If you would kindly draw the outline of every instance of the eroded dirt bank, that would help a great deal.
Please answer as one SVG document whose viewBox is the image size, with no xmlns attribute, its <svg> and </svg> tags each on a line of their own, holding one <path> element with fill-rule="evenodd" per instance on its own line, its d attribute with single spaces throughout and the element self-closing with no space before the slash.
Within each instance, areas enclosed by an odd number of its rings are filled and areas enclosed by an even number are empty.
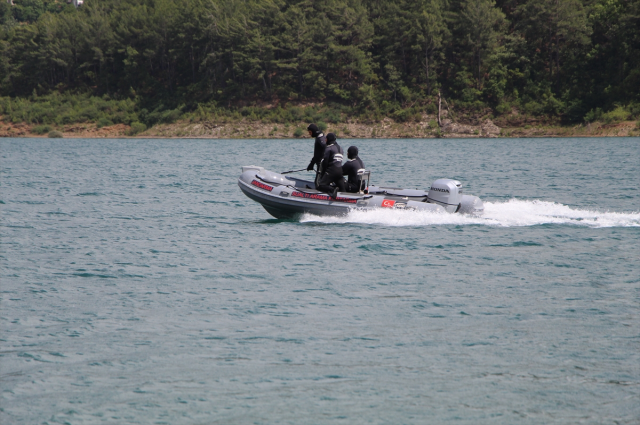
<svg viewBox="0 0 640 425">
<path fill-rule="evenodd" d="M 615 137 L 640 136 L 640 130 L 635 121 L 630 121 L 608 124 L 598 123 L 570 126 L 547 126 L 535 123 L 515 126 L 505 120 L 494 121 L 487 119 L 473 123 L 460 123 L 445 119 L 442 127 L 438 127 L 434 116 L 425 115 L 420 122 L 398 123 L 388 118 L 376 123 L 350 122 L 329 125 L 327 130 L 336 133 L 340 138 L 445 138 L 510 137 Z M 302 137 L 307 137 L 306 131 L 301 131 L 307 127 L 306 121 L 295 124 L 277 124 L 254 121 L 243 120 L 229 123 L 210 121 L 193 122 L 181 121 L 170 124 L 161 124 L 130 137 L 130 127 L 122 124 L 98 128 L 94 123 L 73 124 L 54 129 L 62 132 L 64 138 L 121 138 L 126 137 L 143 138 L 293 138 L 302 132 Z M 35 125 L 0 123 L 0 137 L 47 137 L 47 134 L 34 134 Z"/>
</svg>

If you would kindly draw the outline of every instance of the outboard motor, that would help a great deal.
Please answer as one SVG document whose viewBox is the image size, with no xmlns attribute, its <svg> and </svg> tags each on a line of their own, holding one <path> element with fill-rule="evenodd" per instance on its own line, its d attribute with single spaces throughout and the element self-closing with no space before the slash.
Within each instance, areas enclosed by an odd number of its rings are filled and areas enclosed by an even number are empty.
<svg viewBox="0 0 640 425">
<path fill-rule="evenodd" d="M 462 194 L 461 183 L 458 181 L 450 179 L 439 179 L 433 182 L 429 190 L 427 198 L 427 202 L 437 204 L 443 206 L 447 212 L 451 213 L 456 212 L 460 209 L 462 198 Z"/>
</svg>

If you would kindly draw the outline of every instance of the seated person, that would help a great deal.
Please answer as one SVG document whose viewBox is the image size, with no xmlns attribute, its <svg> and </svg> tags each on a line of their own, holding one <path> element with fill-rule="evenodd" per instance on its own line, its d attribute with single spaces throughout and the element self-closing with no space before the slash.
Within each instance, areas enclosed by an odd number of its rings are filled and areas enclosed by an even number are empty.
<svg viewBox="0 0 640 425">
<path fill-rule="evenodd" d="M 322 166 L 324 173 L 319 182 L 317 189 L 330 194 L 333 199 L 336 199 L 338 191 L 345 192 L 345 182 L 342 176 L 342 169 L 343 149 L 337 144 L 335 134 L 329 133 L 326 137 L 326 146 L 322 162 Z M 335 183 L 336 187 L 331 186 L 331 183 Z"/>
<path fill-rule="evenodd" d="M 348 160 L 342 167 L 342 174 L 348 176 L 348 179 L 346 183 L 346 191 L 352 193 L 358 193 L 362 188 L 362 175 L 357 172 L 364 172 L 365 168 L 363 161 L 358 157 L 358 148 L 355 146 L 350 146 L 347 151 L 348 155 Z"/>
</svg>

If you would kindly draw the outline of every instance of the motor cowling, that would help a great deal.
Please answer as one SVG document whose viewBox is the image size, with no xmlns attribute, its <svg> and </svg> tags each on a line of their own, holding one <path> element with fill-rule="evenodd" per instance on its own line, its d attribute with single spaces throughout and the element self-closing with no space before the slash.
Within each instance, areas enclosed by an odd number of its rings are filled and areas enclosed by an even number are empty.
<svg viewBox="0 0 640 425">
<path fill-rule="evenodd" d="M 439 179 L 432 183 L 428 193 L 427 202 L 434 203 L 443 206 L 447 212 L 453 213 L 459 210 L 462 198 L 462 186 L 460 182 L 452 179 Z"/>
</svg>

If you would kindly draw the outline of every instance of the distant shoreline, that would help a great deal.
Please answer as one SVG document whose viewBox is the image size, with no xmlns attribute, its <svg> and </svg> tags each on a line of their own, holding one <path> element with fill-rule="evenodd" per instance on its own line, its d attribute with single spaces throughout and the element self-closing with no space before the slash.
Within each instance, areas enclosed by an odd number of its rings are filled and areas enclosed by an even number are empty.
<svg viewBox="0 0 640 425">
<path fill-rule="evenodd" d="M 442 128 L 433 126 L 433 121 L 426 120 L 412 123 L 397 123 L 388 118 L 378 122 L 369 124 L 356 122 L 342 123 L 328 126 L 325 132 L 335 132 L 340 139 L 369 139 L 374 138 L 391 139 L 464 138 L 534 138 L 589 137 L 627 137 L 640 136 L 640 129 L 634 120 L 608 124 L 595 122 L 587 125 L 558 126 L 538 125 L 529 125 L 514 127 L 498 127 L 490 120 L 474 124 L 453 123 L 446 119 Z M 62 138 L 134 138 L 201 139 L 282 139 L 309 138 L 305 133 L 297 138 L 294 134 L 307 123 L 289 124 L 266 124 L 259 121 L 242 121 L 227 123 L 177 121 L 172 124 L 159 124 L 138 134 L 130 135 L 130 127 L 124 124 L 99 127 L 94 123 L 71 124 L 54 129 L 62 133 Z M 48 133 L 38 135 L 33 132 L 36 126 L 24 123 L 15 124 L 5 123 L 0 128 L 0 137 L 48 137 Z"/>
</svg>

